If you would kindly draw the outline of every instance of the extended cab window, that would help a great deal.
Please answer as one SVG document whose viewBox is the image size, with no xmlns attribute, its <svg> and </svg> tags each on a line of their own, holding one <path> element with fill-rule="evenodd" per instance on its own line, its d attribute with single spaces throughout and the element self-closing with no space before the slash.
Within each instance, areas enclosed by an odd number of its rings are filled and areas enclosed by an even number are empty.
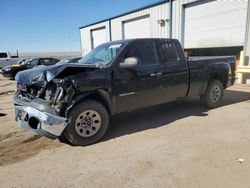
<svg viewBox="0 0 250 188">
<path fill-rule="evenodd" d="M 0 53 L 0 58 L 7 58 L 7 56 L 8 58 L 7 53 Z"/>
<path fill-rule="evenodd" d="M 142 67 L 154 65 L 159 64 L 158 59 L 156 54 L 156 50 L 154 44 L 151 42 L 139 42 L 141 43 L 132 44 L 129 48 L 126 54 L 124 59 L 127 58 L 131 57 L 135 57 L 139 59 L 140 65 Z"/>
<path fill-rule="evenodd" d="M 162 55 L 162 60 L 165 64 L 169 64 L 176 63 L 181 60 L 180 59 L 180 58 L 176 47 L 174 43 L 170 42 L 162 42 L 160 45 L 161 57 Z"/>
</svg>

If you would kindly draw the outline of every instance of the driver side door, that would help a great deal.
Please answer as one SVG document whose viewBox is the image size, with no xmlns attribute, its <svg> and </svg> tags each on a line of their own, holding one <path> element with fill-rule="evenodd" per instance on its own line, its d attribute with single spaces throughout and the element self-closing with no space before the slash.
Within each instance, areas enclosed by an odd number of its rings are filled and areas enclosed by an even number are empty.
<svg viewBox="0 0 250 188">
<path fill-rule="evenodd" d="M 130 57 L 136 57 L 139 61 L 139 66 L 134 69 L 123 69 L 118 66 L 115 70 L 113 76 L 113 90 L 115 101 L 116 112 L 130 111 L 149 106 L 157 104 L 162 103 L 164 98 L 164 89 L 161 82 L 161 71 L 163 70 L 163 66 L 160 64 L 156 50 L 156 46 L 154 42 L 149 40 L 150 41 L 138 41 L 134 42 L 130 45 L 128 45 L 122 58 L 121 59 L 123 60 Z"/>
</svg>

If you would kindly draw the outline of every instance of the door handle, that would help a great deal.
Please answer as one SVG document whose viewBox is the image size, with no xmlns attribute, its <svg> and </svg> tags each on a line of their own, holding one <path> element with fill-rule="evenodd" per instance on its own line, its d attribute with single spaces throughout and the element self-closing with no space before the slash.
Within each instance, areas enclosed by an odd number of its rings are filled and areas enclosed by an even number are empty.
<svg viewBox="0 0 250 188">
<path fill-rule="evenodd" d="M 163 74 L 160 72 L 156 73 L 151 73 L 150 76 L 153 77 L 159 77 Z"/>
</svg>

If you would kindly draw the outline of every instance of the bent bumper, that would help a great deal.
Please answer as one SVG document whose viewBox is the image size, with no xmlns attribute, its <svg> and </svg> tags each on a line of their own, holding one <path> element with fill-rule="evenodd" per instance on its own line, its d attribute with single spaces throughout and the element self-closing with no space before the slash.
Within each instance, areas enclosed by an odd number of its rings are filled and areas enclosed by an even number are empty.
<svg viewBox="0 0 250 188">
<path fill-rule="evenodd" d="M 35 132 L 36 133 L 49 138 L 55 139 L 62 134 L 63 131 L 67 125 L 66 118 L 38 110 L 38 109 L 28 106 L 21 106 L 15 105 L 16 120 L 18 123 L 18 125 L 24 129 Z"/>
</svg>

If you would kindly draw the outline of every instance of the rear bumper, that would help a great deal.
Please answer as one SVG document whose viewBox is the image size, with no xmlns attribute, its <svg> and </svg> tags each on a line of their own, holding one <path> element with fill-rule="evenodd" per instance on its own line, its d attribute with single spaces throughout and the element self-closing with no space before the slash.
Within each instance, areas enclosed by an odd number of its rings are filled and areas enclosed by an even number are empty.
<svg viewBox="0 0 250 188">
<path fill-rule="evenodd" d="M 229 75 L 226 87 L 230 87 L 230 86 L 234 85 L 236 78 L 235 79 L 235 74 L 231 75 L 233 74 Z"/>
<path fill-rule="evenodd" d="M 27 102 L 20 103 L 20 99 L 19 98 L 18 102 L 14 96 L 15 110 L 15 118 L 18 123 L 18 126 L 26 130 L 31 131 L 43 136 L 50 138 L 55 139 L 60 136 L 67 125 L 67 119 L 63 117 L 44 111 L 42 111 L 34 107 L 26 105 Z M 43 104 L 37 104 L 37 106 L 38 106 Z"/>
</svg>

